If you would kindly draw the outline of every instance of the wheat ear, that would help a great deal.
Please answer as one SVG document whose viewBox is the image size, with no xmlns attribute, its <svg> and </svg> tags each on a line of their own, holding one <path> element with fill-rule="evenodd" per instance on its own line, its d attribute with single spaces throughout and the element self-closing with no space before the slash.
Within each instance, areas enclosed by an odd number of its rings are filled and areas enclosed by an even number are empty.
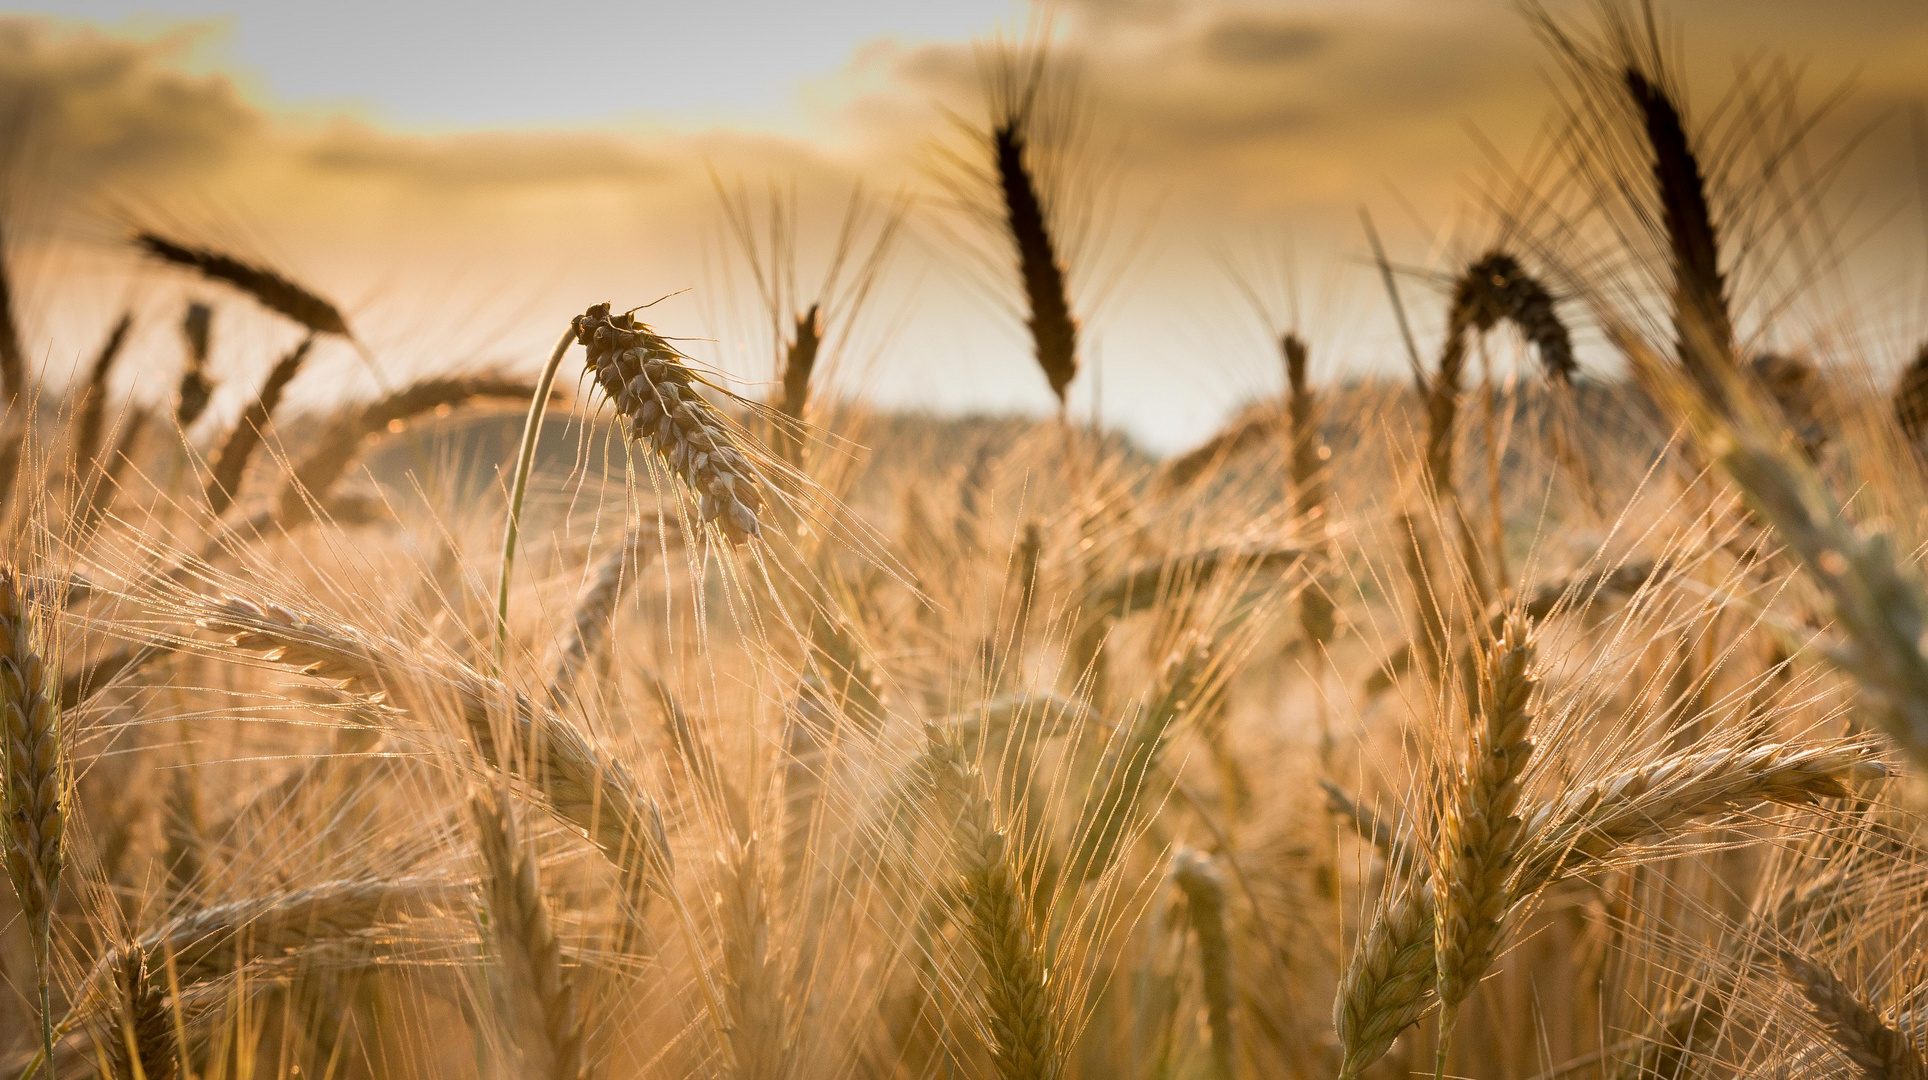
<svg viewBox="0 0 1928 1080">
<path fill-rule="evenodd" d="M 348 325 L 337 307 L 314 292 L 278 273 L 209 248 L 181 244 L 152 232 L 139 232 L 133 242 L 146 253 L 161 261 L 195 271 L 205 278 L 226 284 L 252 297 L 263 306 L 296 322 L 314 334 L 332 334 L 352 338 Z"/>
<path fill-rule="evenodd" d="M 1888 771 L 1868 743 L 1852 741 L 1801 747 L 1783 744 L 1745 744 L 1677 753 L 1575 789 L 1534 811 L 1525 827 L 1529 842 L 1513 887 L 1516 896 L 1526 896 L 1554 882 L 1587 871 L 1626 846 L 1677 834 L 1697 821 L 1740 811 L 1763 802 L 1797 806 L 1850 795 L 1849 786 L 1885 777 Z"/>
<path fill-rule="evenodd" d="M 1341 1048 L 1340 1080 L 1355 1080 L 1369 1066 L 1383 1057 L 1399 1034 L 1420 1019 L 1430 1005 L 1437 980 L 1434 959 L 1435 934 L 1431 892 L 1423 883 L 1407 880 L 1376 913 L 1372 926 L 1356 947 L 1340 981 L 1335 1006 L 1335 1025 Z"/>
<path fill-rule="evenodd" d="M 994 1061 L 1001 1080 L 1057 1080 L 1064 1065 L 1048 958 L 1031 924 L 1032 906 L 1022 894 L 1005 831 L 996 823 L 995 810 L 983 789 L 981 774 L 958 744 L 933 727 L 928 759 L 940 826 L 949 830 L 949 844 L 968 925 L 967 936 L 983 968 L 983 1002 Z"/>
<path fill-rule="evenodd" d="M 583 666 L 603 648 L 624 587 L 631 577 L 632 562 L 646 560 L 648 550 L 640 530 L 632 529 L 597 565 L 576 601 L 569 625 L 557 650 L 549 683 L 549 693 L 553 697 L 567 693 Z"/>
<path fill-rule="evenodd" d="M 1234 1019 L 1235 987 L 1233 977 L 1233 948 L 1228 934 L 1224 879 L 1211 858 L 1201 853 L 1185 849 L 1173 858 L 1173 879 L 1185 895 L 1193 930 L 1199 946 L 1199 962 L 1211 1043 L 1212 1076 L 1217 1080 L 1234 1080 L 1236 1058 Z"/>
<path fill-rule="evenodd" d="M 1862 1080 L 1921 1080 L 1928 1072 L 1921 1055 L 1907 1035 L 1886 1023 L 1872 1006 L 1857 995 L 1834 973 L 1809 959 L 1789 950 L 1781 954 L 1782 966 L 1814 1010 L 1817 1018 L 1825 1026 L 1840 1052 L 1852 1062 Z"/>
<path fill-rule="evenodd" d="M 1006 225 L 1016 251 L 1021 282 L 1029 313 L 1027 321 L 1037 360 L 1062 408 L 1077 370 L 1077 324 L 1071 312 L 1065 272 L 1051 228 L 1050 213 L 1035 182 L 1029 151 L 1029 139 L 1038 89 L 1034 73 L 1031 84 L 1013 99 L 1001 102 L 989 135 L 998 188 L 1004 205 Z"/>
<path fill-rule="evenodd" d="M 76 406 L 75 431 L 71 455 L 74 469 L 90 483 L 97 470 L 95 458 L 99 448 L 107 398 L 107 383 L 115 363 L 122 352 L 132 325 L 132 313 L 123 313 L 116 322 L 94 360 Z"/>
<path fill-rule="evenodd" d="M 787 344 L 781 376 L 782 393 L 777 408 L 784 419 L 775 426 L 777 448 L 783 459 L 793 466 L 801 466 L 804 446 L 802 427 L 808 404 L 811 380 L 822 345 L 823 327 L 819 304 L 812 304 L 806 311 L 796 316 L 793 336 Z"/>
<path fill-rule="evenodd" d="M 100 1043 L 105 1047 L 112 1080 L 171 1080 L 178 1075 L 181 1049 L 175 1018 L 167 1007 L 164 980 L 150 967 L 147 956 L 136 949 L 122 953 L 112 973 L 117 1001 L 101 1023 Z"/>
<path fill-rule="evenodd" d="M 211 464 L 204 491 L 211 515 L 217 518 L 231 506 L 243 480 L 249 460 L 262 441 L 264 432 L 288 385 L 298 373 L 314 344 L 315 336 L 311 333 L 294 349 L 280 359 L 271 370 L 258 396 L 244 412 L 221 446 Z"/>
<path fill-rule="evenodd" d="M 561 950 L 539 882 L 536 861 L 526 849 L 510 804 L 493 792 L 479 792 L 472 801 L 483 871 L 482 898 L 488 917 L 488 929 L 505 976 L 498 1006 L 511 1018 L 522 1055 L 523 1075 L 554 1080 L 580 1080 L 586 1073 L 585 1036 L 574 987 L 562 962 Z M 517 1015 L 526 1002 L 533 1002 L 538 1016 L 527 1018 Z"/>
<path fill-rule="evenodd" d="M 1734 332 L 1726 296 L 1726 282 L 1719 266 L 1719 239 L 1709 205 L 1703 172 L 1670 93 L 1631 65 L 1623 73 L 1623 82 L 1640 118 L 1654 156 L 1653 172 L 1672 260 L 1673 280 L 1673 311 L 1678 359 L 1699 390 L 1715 403 L 1727 401 L 1726 371 L 1733 366 Z"/>
<path fill-rule="evenodd" d="M 1486 972 L 1497 950 L 1511 896 L 1507 886 L 1523 841 L 1523 824 L 1516 812 L 1521 796 L 1519 779 L 1534 749 L 1527 736 L 1532 719 L 1526 708 L 1535 683 L 1528 670 L 1534 654 L 1523 625 L 1515 623 L 1486 650 L 1477 681 L 1476 714 L 1464 769 L 1458 779 L 1456 796 L 1441 824 L 1442 872 L 1435 874 L 1437 991 L 1441 1004 L 1439 1063 L 1443 1066 L 1458 1008 Z"/>
<path fill-rule="evenodd" d="M 406 707 L 425 694 L 431 704 L 437 690 L 454 696 L 468 739 L 485 762 L 531 785 L 558 819 L 585 834 L 626 879 L 634 896 L 647 889 L 669 894 L 673 861 L 657 805 L 629 770 L 570 723 L 496 681 L 455 662 L 425 660 L 407 646 L 308 618 L 285 608 L 232 598 L 206 602 L 200 625 L 228 635 L 227 644 L 362 694 L 387 694 Z M 511 737 L 507 746 L 498 745 L 496 718 L 499 706 L 508 706 Z"/>
<path fill-rule="evenodd" d="M 6 256 L 4 223 L 0 223 L 0 401 L 16 403 L 26 401 L 28 385 L 27 359 L 17 318 L 10 261 Z"/>
<path fill-rule="evenodd" d="M 51 993 L 53 921 L 65 856 L 63 844 L 68 775 L 54 690 L 57 685 L 46 617 L 23 587 L 16 566 L 0 566 L 0 713 L 4 713 L 6 864 L 29 934 L 38 987 L 44 1054 L 52 1055 Z"/>
<path fill-rule="evenodd" d="M 175 411 L 177 423 L 182 428 L 189 426 L 202 414 L 212 397 L 215 385 L 205 372 L 211 350 L 211 341 L 213 309 L 204 302 L 191 302 L 185 311 L 180 328 L 187 351 L 187 359 L 177 390 Z"/>
<path fill-rule="evenodd" d="M 649 444 L 696 497 L 699 521 L 715 524 L 732 543 L 740 544 L 760 534 L 763 498 L 750 455 L 729 424 L 697 391 L 698 378 L 681 352 L 647 326 L 626 314 L 612 316 L 609 304 L 595 305 L 574 321 L 577 340 L 586 346 L 589 366 L 626 426 L 629 438 Z"/>
</svg>

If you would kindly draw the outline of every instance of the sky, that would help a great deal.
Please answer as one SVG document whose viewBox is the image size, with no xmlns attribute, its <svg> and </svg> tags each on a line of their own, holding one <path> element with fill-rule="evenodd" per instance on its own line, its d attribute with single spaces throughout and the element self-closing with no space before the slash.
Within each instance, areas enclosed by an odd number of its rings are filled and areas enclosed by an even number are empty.
<svg viewBox="0 0 1928 1080">
<path fill-rule="evenodd" d="M 958 126 L 982 120 L 984 42 L 1035 33 L 1038 13 L 1016 2 L 561 3 L 490 9 L 444 4 L 64 0 L 57 8 L 0 13 L 0 120 L 11 131 L 4 181 L 10 259 L 48 370 L 73 368 L 123 306 L 157 348 L 173 347 L 172 314 L 195 287 L 134 263 L 123 241 L 130 227 L 153 227 L 269 263 L 340 301 L 381 362 L 409 371 L 498 362 L 533 367 L 567 317 L 595 301 L 650 302 L 657 326 L 764 392 L 773 334 L 718 187 L 748 213 L 764 261 L 771 236 L 792 234 L 797 299 L 813 298 L 855 190 L 867 201 L 855 245 L 864 252 L 900 199 L 908 205 L 888 261 L 839 349 L 840 388 L 892 406 L 1048 412 L 1053 401 L 1028 352 L 1000 238 L 980 228 L 981 190 L 957 195 L 946 152 L 974 153 Z M 1200 440 L 1245 400 L 1276 391 L 1281 376 L 1269 335 L 1296 325 L 1324 375 L 1401 369 L 1405 355 L 1364 239 L 1362 210 L 1384 237 L 1426 354 L 1436 346 L 1449 274 L 1496 243 L 1567 259 L 1565 224 L 1604 229 L 1579 210 L 1586 182 L 1552 166 L 1572 85 L 1513 0 L 1060 0 L 1049 9 L 1058 73 L 1074 71 L 1090 121 L 1081 149 L 1043 163 L 1064 233 L 1086 348 L 1071 405 L 1166 451 Z M 1681 0 L 1661 5 L 1668 54 L 1736 230 L 1736 287 L 1750 341 L 1887 365 L 1928 337 L 1926 175 L 1909 119 L 1928 102 L 1928 5 L 1913 0 Z M 1827 196 L 1777 216 L 1749 151 L 1818 110 L 1801 169 L 1828 177 Z M 286 328 L 225 308 L 223 364 L 244 375 L 266 365 Z M 358 358 L 342 354 L 309 374 L 343 393 L 371 392 Z M 1594 3 L 1547 0 L 1554 19 L 1577 33 L 1594 25 Z M 1540 198 L 1570 209 L 1522 227 L 1507 222 Z M 1604 374 L 1613 361 L 1582 328 L 1581 362 Z M 158 393 L 171 376 L 151 372 L 134 393 Z"/>
</svg>

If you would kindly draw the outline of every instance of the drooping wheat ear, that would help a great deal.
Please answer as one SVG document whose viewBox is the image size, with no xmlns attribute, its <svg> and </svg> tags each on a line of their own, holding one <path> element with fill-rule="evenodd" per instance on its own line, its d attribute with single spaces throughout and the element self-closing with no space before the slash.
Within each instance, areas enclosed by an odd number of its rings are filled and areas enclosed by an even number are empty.
<svg viewBox="0 0 1928 1080">
<path fill-rule="evenodd" d="M 1469 751 L 1441 828 L 1441 872 L 1435 874 L 1437 992 L 1441 1003 L 1441 1055 L 1446 1051 L 1457 1009 L 1485 974 L 1498 947 L 1511 897 L 1507 885 L 1523 843 L 1523 823 L 1516 812 L 1521 796 L 1519 778 L 1533 751 L 1527 702 L 1536 682 L 1528 671 L 1534 655 L 1523 625 L 1515 622 L 1487 648 L 1480 664 Z"/>
<path fill-rule="evenodd" d="M 1193 929 L 1198 941 L 1200 971 L 1211 1041 L 1212 1075 L 1218 1080 L 1231 1080 L 1235 1075 L 1236 1051 L 1234 1024 L 1235 986 L 1233 976 L 1233 952 L 1228 932 L 1224 878 L 1209 855 L 1185 849 L 1173 857 L 1173 879 L 1185 895 Z"/>
<path fill-rule="evenodd" d="M 71 450 L 72 464 L 77 476 L 92 477 L 95 467 L 94 460 L 99 448 L 107 398 L 107 383 L 114 365 L 122 351 L 132 324 L 132 313 L 124 313 L 114 325 L 98 353 L 81 390 L 76 407 L 75 433 Z"/>
<path fill-rule="evenodd" d="M 581 1080 L 586 1070 L 584 1029 L 572 980 L 563 964 L 561 951 L 540 886 L 536 861 L 526 849 L 509 802 L 492 791 L 478 792 L 472 801 L 482 865 L 481 890 L 494 957 L 501 967 L 497 1007 L 508 1021 L 521 1053 L 521 1075 L 554 1080 Z M 521 1014 L 532 1003 L 535 1015 Z"/>
<path fill-rule="evenodd" d="M 1029 311 L 1027 322 L 1038 362 L 1062 407 L 1077 371 L 1077 324 L 1071 312 L 1064 266 L 1060 260 L 1049 220 L 1050 209 L 1041 199 L 1028 153 L 1035 87 L 994 117 L 990 140 L 1008 228 L 1017 253 L 1020 277 Z"/>
<path fill-rule="evenodd" d="M 438 413 L 481 399 L 528 401 L 535 389 L 528 381 L 495 375 L 424 379 L 360 408 L 345 411 L 309 444 L 309 452 L 295 467 L 279 498 L 278 518 L 284 525 L 305 519 L 315 504 L 327 503 L 334 488 L 350 470 L 369 438 L 427 413 Z"/>
<path fill-rule="evenodd" d="M 1672 259 L 1672 300 L 1678 360 L 1698 389 L 1716 404 L 1727 401 L 1726 370 L 1733 365 L 1734 331 L 1726 294 L 1726 282 L 1719 265 L 1719 235 L 1713 221 L 1700 161 L 1692 148 L 1676 104 L 1665 87 L 1655 84 L 1638 67 L 1628 66 L 1622 78 L 1642 122 L 1654 157 L 1654 177 Z"/>
<path fill-rule="evenodd" d="M 779 422 L 776 428 L 778 448 L 784 460 L 794 466 L 801 464 L 803 441 L 801 427 L 809 400 L 810 382 L 822 343 L 822 326 L 819 304 L 812 304 L 805 313 L 797 314 L 793 336 L 787 346 L 781 375 L 782 389 L 779 410 L 788 423 Z"/>
<path fill-rule="evenodd" d="M 0 565 L 0 716 L 4 716 L 5 762 L 6 863 L 28 932 L 38 981 L 45 1052 L 52 1056 L 50 997 L 53 919 L 65 857 L 63 842 L 68 773 L 55 697 L 57 658 L 50 653 L 48 617 L 24 586 L 14 565 Z"/>
<path fill-rule="evenodd" d="M 1032 924 L 1032 905 L 1022 892 L 1005 831 L 997 823 L 994 807 L 984 791 L 981 774 L 962 749 L 939 728 L 932 727 L 927 757 L 940 828 L 947 828 L 958 888 L 968 922 L 967 936 L 982 966 L 984 1019 L 996 1068 L 1002 1080 L 1055 1080 L 1064 1072 L 1060 1029 L 1048 955 Z"/>
<path fill-rule="evenodd" d="M 339 309 L 321 296 L 278 273 L 208 248 L 180 244 L 152 232 L 136 233 L 134 243 L 148 254 L 164 262 L 193 270 L 208 279 L 229 285 L 252 297 L 263 306 L 296 322 L 314 334 L 330 334 L 352 337 L 349 327 Z"/>
<path fill-rule="evenodd" d="M 1928 463 L 1928 344 L 1924 344 L 1904 370 L 1894 390 L 1893 399 L 1896 419 L 1909 445 L 1919 460 Z"/>
<path fill-rule="evenodd" d="M 221 445 L 210 466 L 205 492 L 211 515 L 217 518 L 231 506 L 240 488 L 250 459 L 263 440 L 264 432 L 288 385 L 298 373 L 316 339 L 312 332 L 294 349 L 280 359 L 271 370 L 256 400 L 247 408 Z"/>
<path fill-rule="evenodd" d="M 718 899 L 730 1025 L 728 1035 L 734 1075 L 742 1080 L 783 1080 L 795 1074 L 794 1052 L 795 1034 L 772 950 L 772 927 L 767 905 L 757 835 L 752 831 L 722 840 L 722 879 Z"/>
<path fill-rule="evenodd" d="M 1335 1009 L 1335 1024 L 1342 1055 L 1339 1080 L 1356 1080 L 1365 1069 L 1383 1057 L 1399 1034 L 1420 1019 L 1432 1002 L 1437 980 L 1434 959 L 1435 930 L 1430 888 L 1422 881 L 1406 880 L 1376 914 L 1372 926 L 1355 947 L 1339 985 Z"/>
<path fill-rule="evenodd" d="M 150 968 L 147 956 L 138 950 L 129 950 L 119 955 L 110 975 L 114 982 L 115 997 L 113 1005 L 96 1021 L 99 1042 L 106 1052 L 112 1080 L 170 1080 L 178 1074 L 181 1049 L 175 1019 L 167 1005 L 164 973 Z"/>
<path fill-rule="evenodd" d="M 1554 882 L 1590 870 L 1622 848 L 1650 840 L 1671 838 L 1699 821 L 1738 812 L 1764 802 L 1798 806 L 1850 795 L 1849 785 L 1873 781 L 1889 774 L 1872 745 L 1858 740 L 1802 746 L 1783 744 L 1743 744 L 1680 752 L 1576 788 L 1533 812 L 1524 828 L 1528 840 L 1513 887 L 1515 897 L 1525 897 Z"/>
<path fill-rule="evenodd" d="M 1511 321 L 1535 348 L 1550 380 L 1565 385 L 1577 369 L 1569 332 L 1557 313 L 1553 295 L 1510 254 L 1493 250 L 1470 264 L 1455 283 L 1444 348 L 1427 393 L 1428 426 L 1426 458 L 1432 489 L 1437 497 L 1453 491 L 1453 436 L 1459 396 L 1462 392 L 1469 334 L 1487 334 L 1503 321 Z"/>
<path fill-rule="evenodd" d="M 549 685 L 551 695 L 566 694 L 583 666 L 600 652 L 608 636 L 623 588 L 641 569 L 641 563 L 647 559 L 648 549 L 640 529 L 632 529 L 598 564 L 576 602 L 570 623 L 557 650 Z"/>
<path fill-rule="evenodd" d="M 432 707 L 438 694 L 447 693 L 459 708 L 465 734 L 483 761 L 529 785 L 556 819 L 586 835 L 622 875 L 636 897 L 646 890 L 669 893 L 674 864 L 658 806 L 629 769 L 569 722 L 496 681 L 456 662 L 423 659 L 417 649 L 340 625 L 310 619 L 280 606 L 232 598 L 198 601 L 201 626 L 228 635 L 226 644 L 363 695 L 383 694 L 401 708 Z M 511 705 L 508 745 L 497 745 L 497 709 Z"/>
<path fill-rule="evenodd" d="M 698 517 L 703 524 L 715 523 L 732 543 L 740 544 L 762 533 L 758 515 L 764 502 L 752 464 L 731 427 L 696 390 L 697 378 L 677 349 L 629 314 L 611 316 L 609 303 L 595 305 L 574 321 L 577 340 L 587 348 L 588 364 L 620 417 L 627 421 L 629 438 L 648 443 L 698 498 Z"/>
<path fill-rule="evenodd" d="M 1829 1033 L 1840 1052 L 1855 1066 L 1862 1080 L 1919 1080 L 1928 1075 L 1928 1066 L 1910 1038 L 1884 1021 L 1874 1007 L 1861 998 L 1830 970 L 1789 949 L 1781 953 L 1781 961 L 1791 980 L 1814 1009 L 1817 1018 Z"/>
<path fill-rule="evenodd" d="M 187 348 L 187 361 L 177 390 L 176 415 L 178 425 L 184 428 L 192 424 L 204 411 L 213 394 L 214 384 L 205 371 L 211 350 L 212 307 L 199 301 L 188 304 L 180 328 Z"/>
<path fill-rule="evenodd" d="M 10 260 L 6 258 L 4 228 L 0 226 L 0 395 L 9 403 L 24 401 L 28 387 L 27 359 L 17 318 Z"/>
</svg>

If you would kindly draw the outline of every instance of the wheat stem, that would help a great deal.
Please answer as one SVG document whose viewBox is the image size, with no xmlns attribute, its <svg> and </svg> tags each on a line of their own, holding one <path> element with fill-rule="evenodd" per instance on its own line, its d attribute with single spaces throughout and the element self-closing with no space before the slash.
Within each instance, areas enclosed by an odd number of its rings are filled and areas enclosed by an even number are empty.
<svg viewBox="0 0 1928 1080">
<path fill-rule="evenodd" d="M 555 377 L 565 354 L 578 337 L 574 323 L 560 336 L 538 378 L 521 438 L 511 481 L 505 530 L 500 559 L 495 640 L 496 663 L 499 669 L 506 654 L 508 638 L 508 619 L 511 577 L 521 523 L 521 515 L 540 431 Z"/>
</svg>

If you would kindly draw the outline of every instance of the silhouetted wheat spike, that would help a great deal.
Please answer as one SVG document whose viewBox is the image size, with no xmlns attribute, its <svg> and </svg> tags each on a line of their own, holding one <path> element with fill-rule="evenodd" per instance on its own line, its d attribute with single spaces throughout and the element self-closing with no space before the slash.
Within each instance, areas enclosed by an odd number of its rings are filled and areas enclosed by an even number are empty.
<svg viewBox="0 0 1928 1080">
<path fill-rule="evenodd" d="M 132 313 L 124 313 L 115 324 L 98 353 L 83 387 L 76 407 L 75 434 L 71 451 L 72 463 L 78 477 L 92 476 L 95 455 L 98 451 L 107 397 L 107 383 L 114 364 L 122 351 L 132 324 Z"/>
<path fill-rule="evenodd" d="M 176 411 L 177 423 L 184 428 L 200 416 L 211 399 L 214 387 L 205 370 L 211 347 L 212 308 L 205 303 L 195 302 L 189 304 L 182 321 L 181 330 L 187 349 L 187 363 L 178 388 Z"/>
<path fill-rule="evenodd" d="M 811 380 L 822 342 L 822 329 L 819 304 L 812 304 L 806 312 L 797 316 L 794 334 L 786 350 L 782 378 L 782 394 L 778 410 L 790 423 L 779 422 L 777 445 L 785 460 L 794 465 L 800 464 L 803 441 L 800 427 L 807 407 Z"/>
<path fill-rule="evenodd" d="M 1446 337 L 1439 365 L 1429 385 L 1426 459 L 1433 491 L 1437 497 L 1452 492 L 1454 422 L 1463 385 L 1469 332 L 1488 333 L 1503 321 L 1511 321 L 1534 346 L 1549 379 L 1566 384 L 1577 369 L 1569 332 L 1558 316 L 1552 294 L 1508 253 L 1493 250 L 1469 265 L 1455 284 Z"/>
<path fill-rule="evenodd" d="M 5 775 L 5 861 L 28 933 L 38 982 L 44 1051 L 52 1059 L 51 993 L 53 920 L 65 858 L 63 842 L 67 771 L 54 692 L 56 658 L 47 654 L 46 618 L 35 609 L 39 602 L 25 593 L 16 567 L 0 564 L 0 736 L 4 739 Z"/>
<path fill-rule="evenodd" d="M 1928 344 L 1924 344 L 1902 374 L 1896 386 L 1893 397 L 1896 419 L 1909 445 L 1919 460 L 1928 465 Z"/>
<path fill-rule="evenodd" d="M 1733 363 L 1734 331 L 1727 303 L 1725 280 L 1719 266 L 1718 234 L 1711 216 L 1701 165 L 1690 144 L 1677 107 L 1665 89 L 1651 82 L 1639 69 L 1629 66 L 1622 77 L 1640 115 L 1655 158 L 1654 172 L 1673 264 L 1673 311 L 1678 359 L 1699 390 L 1717 407 L 1727 400 L 1725 381 L 1710 365 Z"/>
<path fill-rule="evenodd" d="M 758 515 L 764 501 L 748 457 L 725 419 L 696 391 L 696 377 L 679 351 L 645 325 L 626 314 L 612 316 L 609 303 L 595 305 L 575 319 L 576 339 L 586 347 L 590 369 L 627 426 L 629 438 L 647 442 L 698 498 L 698 518 L 704 524 L 715 523 L 732 543 L 740 544 L 762 533 Z"/>
<path fill-rule="evenodd" d="M 314 292 L 275 272 L 211 249 L 180 244 L 151 232 L 140 232 L 133 241 L 147 253 L 165 262 L 193 270 L 209 279 L 227 284 L 251 296 L 265 307 L 289 318 L 315 334 L 330 334 L 352 337 L 347 323 L 337 307 Z"/>
<path fill-rule="evenodd" d="M 999 119 L 991 132 L 998 181 L 1006 209 L 1007 224 L 1017 251 L 1021 279 L 1030 314 L 1027 321 L 1034 343 L 1036 357 L 1061 405 L 1077 372 L 1076 342 L 1077 326 L 1071 312 L 1064 272 L 1028 159 L 1028 130 L 1031 118 L 1029 96 Z"/>
<path fill-rule="evenodd" d="M 1324 536 L 1326 489 L 1324 467 L 1330 452 L 1323 442 L 1317 395 L 1309 381 L 1309 352 L 1305 341 L 1294 333 L 1286 333 L 1279 339 L 1287 374 L 1288 397 L 1287 409 L 1291 425 L 1291 449 L 1289 467 L 1293 490 L 1294 515 L 1311 538 L 1310 548 L 1322 549 L 1324 545 L 1317 538 Z M 1299 616 L 1301 629 L 1315 649 L 1321 650 L 1332 641 L 1336 629 L 1334 601 L 1316 580 L 1299 594 Z"/>
<path fill-rule="evenodd" d="M 1791 951 L 1782 953 L 1782 962 L 1792 981 L 1814 1009 L 1817 1018 L 1828 1031 L 1839 1051 L 1855 1065 L 1862 1080 L 1919 1080 L 1928 1075 L 1928 1067 L 1907 1034 L 1889 1025 L 1873 1008 L 1829 970 Z"/>
<path fill-rule="evenodd" d="M 6 257 L 4 228 L 0 228 L 0 393 L 7 403 L 24 397 L 27 386 L 26 356 L 17 319 L 10 262 Z"/>
<path fill-rule="evenodd" d="M 211 465 L 205 491 L 211 514 L 218 517 L 233 503 L 244 477 L 249 460 L 263 438 L 264 432 L 288 385 L 298 373 L 316 339 L 312 332 L 293 350 L 280 359 L 270 372 L 257 399 L 249 406 L 221 446 Z"/>
</svg>

